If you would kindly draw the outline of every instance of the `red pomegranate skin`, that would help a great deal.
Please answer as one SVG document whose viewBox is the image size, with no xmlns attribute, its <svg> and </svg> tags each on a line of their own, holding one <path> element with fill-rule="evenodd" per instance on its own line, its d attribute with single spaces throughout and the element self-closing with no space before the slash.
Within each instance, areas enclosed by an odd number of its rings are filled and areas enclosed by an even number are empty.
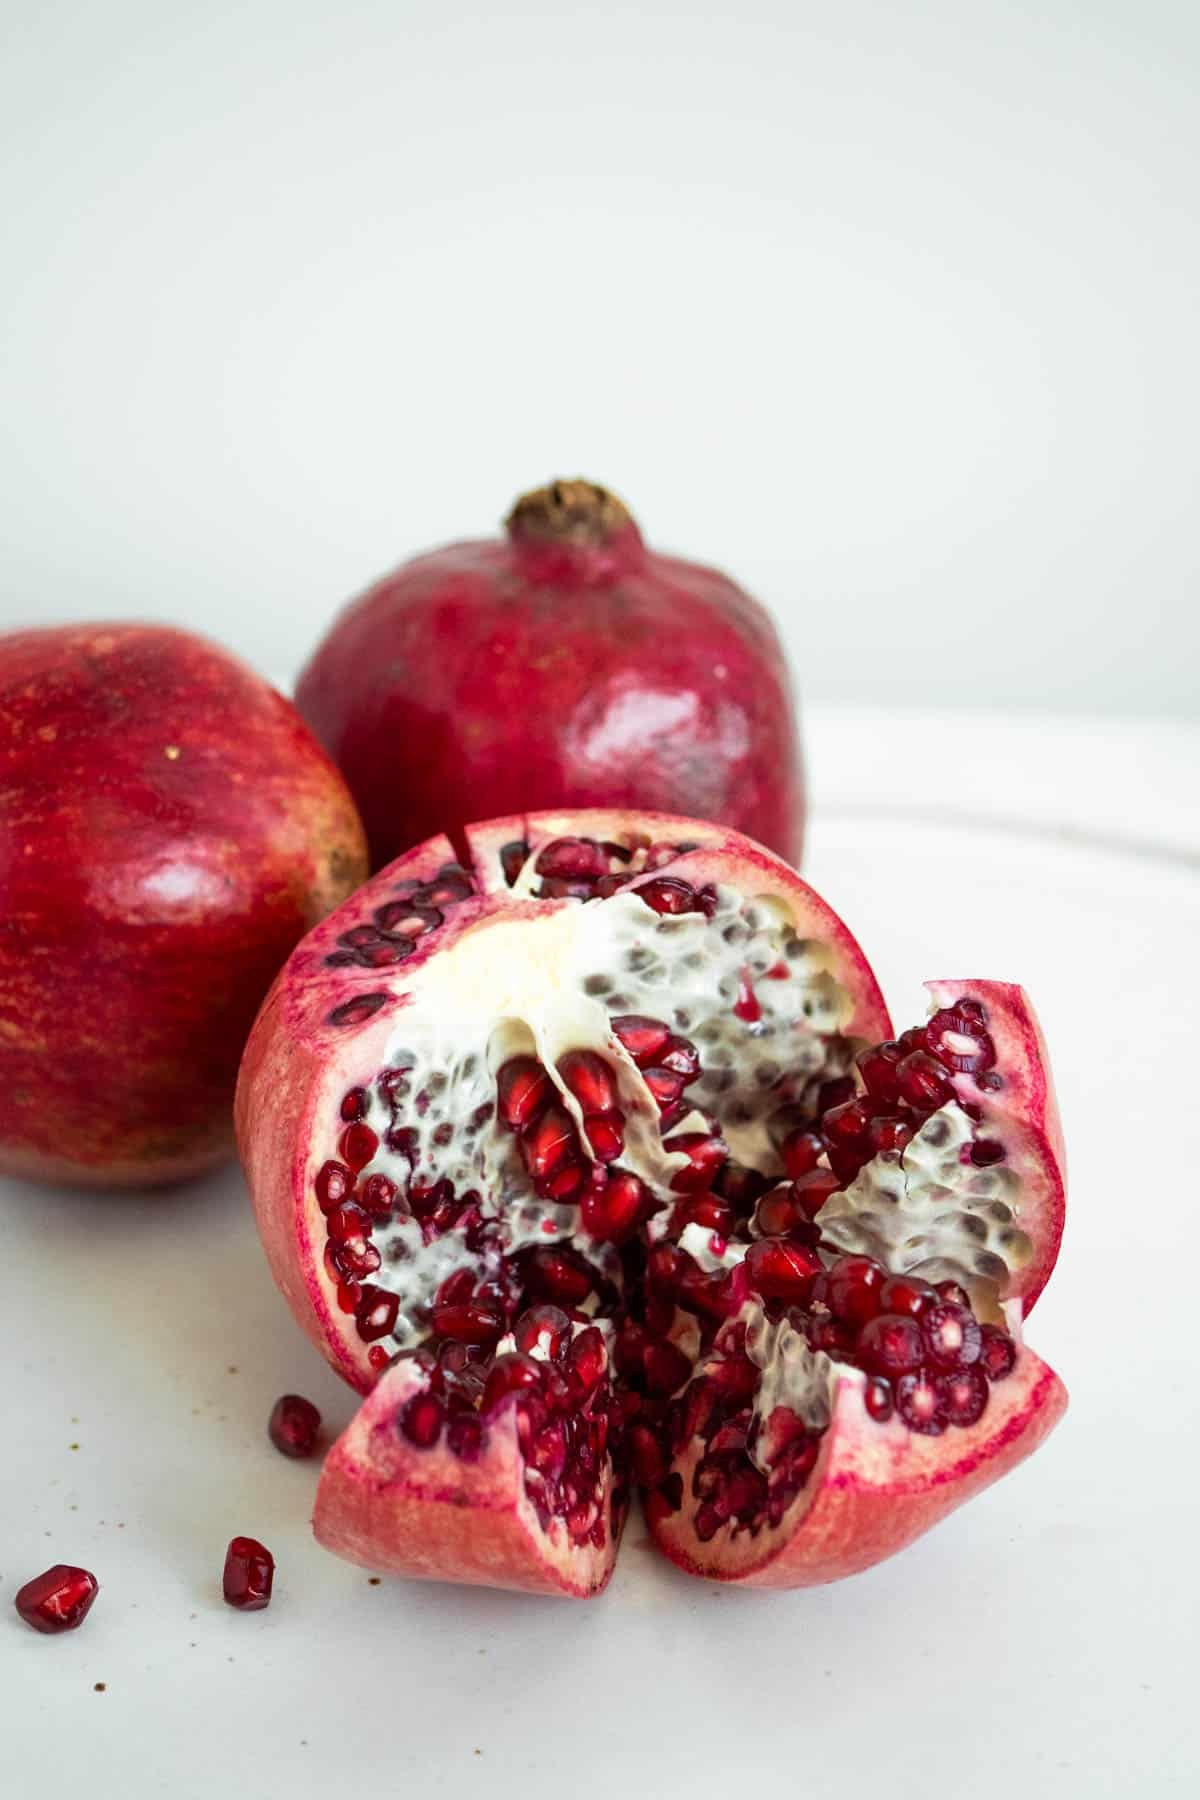
<svg viewBox="0 0 1200 1800">
<path fill-rule="evenodd" d="M 294 944 L 362 881 L 367 863 L 363 831 L 344 783 L 289 702 L 220 648 L 180 630 L 137 624 L 98 624 L 22 631 L 0 638 L 0 1167 L 23 1176 L 94 1186 L 155 1185 L 193 1175 L 225 1156 L 232 1144 L 232 1098 L 241 1051 L 260 1002 Z"/>
<path fill-rule="evenodd" d="M 503 538 L 454 544 L 404 564 L 344 610 L 300 677 L 296 704 L 344 772 L 363 817 L 375 868 L 427 837 L 446 830 L 462 854 L 462 827 L 471 820 L 544 808 L 612 807 L 656 810 L 702 818 L 737 829 L 796 863 L 803 843 L 803 782 L 794 706 L 782 648 L 766 611 L 726 575 L 649 550 L 619 500 L 590 484 L 564 481 L 518 502 Z"/>
</svg>

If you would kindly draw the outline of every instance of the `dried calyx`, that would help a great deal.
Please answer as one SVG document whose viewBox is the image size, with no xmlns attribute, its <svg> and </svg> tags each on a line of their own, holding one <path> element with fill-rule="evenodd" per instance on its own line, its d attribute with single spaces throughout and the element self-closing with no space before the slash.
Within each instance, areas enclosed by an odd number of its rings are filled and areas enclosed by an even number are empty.
<svg viewBox="0 0 1200 1800">
<path fill-rule="evenodd" d="M 632 1485 L 641 1487 L 656 1541 L 683 1566 L 718 1577 L 781 1584 L 827 1579 L 885 1555 L 1029 1450 L 1061 1410 L 1061 1387 L 1020 1342 L 1018 1322 L 1049 1273 L 1062 1224 L 1056 1128 L 1033 1017 L 1019 990 L 988 983 L 936 983 L 932 1018 L 895 1041 L 870 969 L 844 927 L 793 873 L 744 839 L 690 822 L 579 814 L 474 828 L 469 868 L 435 842 L 383 873 L 294 957 L 250 1047 L 239 1106 L 243 1144 L 269 1253 L 300 1317 L 343 1373 L 374 1393 L 329 1458 L 317 1505 L 318 1536 L 372 1566 L 571 1593 L 594 1592 L 608 1577 Z M 887 1499 L 898 1457 L 918 1475 L 903 1505 Z M 302 1072 L 287 1049 L 299 1039 L 311 1048 Z"/>
</svg>

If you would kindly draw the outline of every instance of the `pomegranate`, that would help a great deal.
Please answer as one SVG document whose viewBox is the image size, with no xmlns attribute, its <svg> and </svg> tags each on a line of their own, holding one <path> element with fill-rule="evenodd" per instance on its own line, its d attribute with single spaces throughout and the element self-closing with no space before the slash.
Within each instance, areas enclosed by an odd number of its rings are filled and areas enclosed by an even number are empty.
<svg viewBox="0 0 1200 1800">
<path fill-rule="evenodd" d="M 271 1602 L 275 1566 L 273 1555 L 257 1540 L 244 1536 L 235 1536 L 229 1543 L 223 1570 L 223 1596 L 227 1604 L 237 1609 L 248 1611 L 265 1609 Z"/>
<path fill-rule="evenodd" d="M 660 1548 L 693 1573 L 763 1585 L 802 1585 L 852 1573 L 897 1549 L 1036 1447 L 1066 1405 L 1061 1383 L 1022 1343 L 1022 1321 L 1053 1268 L 1064 1219 L 1061 1143 L 1041 1034 L 1021 989 L 987 981 L 933 982 L 929 1022 L 895 1038 L 872 971 L 846 928 L 785 863 L 735 833 L 682 818 L 594 811 L 524 816 L 466 828 L 467 862 L 435 838 L 387 868 L 298 946 L 268 998 L 247 1046 L 237 1097 L 239 1139 L 267 1257 L 299 1321 L 341 1374 L 370 1397 L 326 1458 L 313 1523 L 322 1543 L 374 1569 L 580 1596 L 607 1581 L 633 1486 Z"/>
<path fill-rule="evenodd" d="M 320 1412 L 314 1404 L 303 1396 L 288 1394 L 280 1397 L 273 1408 L 268 1423 L 268 1432 L 271 1442 L 280 1453 L 292 1459 L 307 1459 L 314 1454 L 321 1422 Z"/>
<path fill-rule="evenodd" d="M 92 1573 L 80 1567 L 59 1564 L 52 1566 L 20 1588 L 15 1598 L 15 1609 L 26 1624 L 42 1634 L 53 1635 L 78 1628 L 88 1614 L 99 1592 L 99 1583 Z"/>
<path fill-rule="evenodd" d="M 803 821 L 803 790 L 793 705 L 781 648 L 769 617 L 749 595 L 717 571 L 650 551 L 624 504 L 602 486 L 564 480 L 519 499 L 508 520 L 506 538 L 458 543 L 411 561 L 372 587 L 341 614 L 300 677 L 296 704 L 341 766 L 363 815 L 375 868 L 427 836 L 446 830 L 463 853 L 462 830 L 470 820 L 536 807 L 653 807 L 720 821 L 799 861 Z"/>
<path fill-rule="evenodd" d="M 5 823 L 0 865 L 0 1168 L 27 1176 L 101 1186 L 157 1184 L 196 1173 L 227 1153 L 232 1143 L 232 1098 L 239 1058 L 256 1009 L 289 951 L 308 928 L 353 890 L 366 873 L 365 841 L 344 783 L 288 702 L 221 649 L 182 632 L 148 625 L 115 624 L 22 631 L 0 639 L 0 787 Z"/>
</svg>

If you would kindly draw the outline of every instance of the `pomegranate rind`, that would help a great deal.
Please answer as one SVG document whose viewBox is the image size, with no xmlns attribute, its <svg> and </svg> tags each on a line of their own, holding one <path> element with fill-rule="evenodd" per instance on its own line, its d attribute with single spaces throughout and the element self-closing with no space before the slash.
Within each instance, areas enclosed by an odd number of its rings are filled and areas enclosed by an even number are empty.
<svg viewBox="0 0 1200 1800">
<path fill-rule="evenodd" d="M 515 899 L 503 887 L 460 901 L 441 927 L 398 968 L 372 970 L 326 964 L 346 929 L 369 919 L 403 880 L 427 880 L 455 856 L 449 840 L 438 836 L 387 866 L 304 939 L 281 971 L 255 1023 L 243 1058 L 235 1111 L 239 1146 L 262 1242 L 275 1279 L 302 1328 L 336 1370 L 360 1392 L 370 1391 L 378 1376 L 351 1316 L 341 1312 L 323 1257 L 327 1228 L 315 1196 L 315 1176 L 330 1153 L 329 1125 L 346 1090 L 375 1081 L 405 1001 L 408 981 L 428 956 L 444 954 L 468 930 L 512 918 L 517 910 L 528 916 L 578 906 L 579 901 Z M 585 811 L 573 814 L 531 813 L 468 828 L 476 887 L 483 890 L 499 865 L 499 846 L 527 834 L 536 845 L 562 835 L 607 837 L 633 831 L 660 841 L 699 842 L 702 846 L 643 877 L 675 873 L 697 885 L 719 880 L 753 896 L 779 898 L 787 907 L 798 932 L 825 945 L 829 969 L 849 998 L 842 1031 L 870 1042 L 889 1035 L 892 1027 L 879 986 L 856 939 L 823 900 L 779 858 L 741 835 L 670 815 Z M 330 1024 L 332 1011 L 361 995 L 384 994 L 385 1002 L 371 1018 L 350 1028 Z"/>
<path fill-rule="evenodd" d="M 994 1125 L 1005 1141 L 1007 1166 L 1020 1181 L 1019 1227 L 1034 1244 L 1033 1257 L 1023 1266 L 1012 1271 L 1004 1289 L 1005 1300 L 1019 1299 L 1025 1317 L 1032 1310 L 1058 1258 L 1065 1222 L 1065 1149 L 1046 1042 L 1030 999 L 1020 985 L 986 980 L 939 979 L 924 984 L 937 1008 L 952 1008 L 959 1000 L 972 999 L 983 1004 L 1005 1086 L 998 1092 L 980 1088 L 972 1075 L 957 1072 L 952 1078 L 959 1100 L 983 1108 L 985 1133 Z"/>
<path fill-rule="evenodd" d="M 847 1367 L 838 1371 L 831 1420 L 810 1480 L 776 1530 L 766 1528 L 757 1536 L 722 1532 L 705 1545 L 691 1528 L 691 1479 L 705 1448 L 694 1441 L 672 1466 L 684 1482 L 685 1508 L 650 1523 L 655 1543 L 673 1562 L 693 1575 L 752 1587 L 785 1588 L 819 1585 L 856 1574 L 894 1555 L 1030 1455 L 1052 1430 L 1066 1409 L 1067 1393 L 1056 1373 L 1024 1346 L 1012 1374 L 991 1388 L 988 1409 L 977 1425 L 926 1438 L 913 1433 L 896 1417 L 883 1426 L 868 1417 L 863 1402 L 864 1375 Z"/>
<path fill-rule="evenodd" d="M 464 1462 L 441 1442 L 426 1450 L 409 1444 L 396 1422 L 406 1400 L 425 1386 L 423 1374 L 409 1361 L 391 1365 L 328 1455 L 319 1482 L 312 1523 L 318 1542 L 339 1556 L 376 1572 L 572 1598 L 588 1598 L 602 1591 L 611 1576 L 616 1557 L 609 1480 L 605 1476 L 601 1492 L 606 1548 L 571 1542 L 560 1520 L 544 1531 L 525 1492 L 514 1404 L 484 1423 L 488 1440 L 477 1462 Z"/>
</svg>

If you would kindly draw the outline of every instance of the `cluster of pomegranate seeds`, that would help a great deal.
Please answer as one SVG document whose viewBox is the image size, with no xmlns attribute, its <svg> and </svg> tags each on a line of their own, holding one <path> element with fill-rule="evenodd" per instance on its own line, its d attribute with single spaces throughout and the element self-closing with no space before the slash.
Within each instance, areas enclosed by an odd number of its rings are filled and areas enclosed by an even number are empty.
<svg viewBox="0 0 1200 1800">
<path fill-rule="evenodd" d="M 313 1455 L 321 1422 L 320 1412 L 312 1402 L 299 1395 L 287 1394 L 277 1400 L 270 1415 L 268 1431 L 271 1442 L 281 1454 L 294 1459 L 305 1459 Z"/>
<path fill-rule="evenodd" d="M 229 1542 L 223 1570 L 223 1595 L 227 1604 L 239 1610 L 262 1610 L 270 1604 L 275 1568 L 274 1557 L 261 1543 L 250 1537 L 236 1536 Z"/>
<path fill-rule="evenodd" d="M 397 885 L 394 899 L 374 909 L 370 922 L 363 922 L 339 934 L 338 949 L 324 959 L 328 967 L 352 966 L 375 969 L 393 966 L 406 960 L 412 954 L 419 940 L 437 930 L 444 921 L 446 909 L 470 897 L 476 891 L 471 875 L 457 863 L 449 863 L 429 881 L 404 880 Z"/>
<path fill-rule="evenodd" d="M 99 1593 L 99 1583 L 93 1574 L 81 1567 L 59 1564 L 51 1567 L 21 1587 L 15 1597 L 15 1609 L 24 1622 L 40 1633 L 52 1635 L 79 1628 Z"/>
<path fill-rule="evenodd" d="M 925 1026 L 905 1031 L 899 1040 L 881 1043 L 861 1053 L 856 1062 L 865 1088 L 861 1093 L 848 1078 L 840 1101 L 823 1105 L 820 1124 L 821 1142 L 837 1186 L 850 1183 L 865 1164 L 883 1152 L 902 1152 L 928 1117 L 956 1096 L 951 1077 L 957 1073 L 968 1073 L 987 1091 L 1001 1088 L 1003 1079 L 994 1071 L 995 1051 L 980 1003 L 966 998 L 935 1013 Z M 1004 1147 L 997 1139 L 977 1138 L 966 1153 L 977 1167 L 987 1167 L 1004 1159 Z"/>
<path fill-rule="evenodd" d="M 541 848 L 533 866 L 541 879 L 537 898 L 574 898 L 584 900 L 609 897 L 643 875 L 698 847 L 695 843 L 655 843 L 645 836 L 631 835 L 626 842 L 602 841 L 584 837 L 565 837 L 552 840 Z M 670 877 L 657 877 L 640 885 L 638 895 L 658 914 L 702 913 L 711 919 L 716 907 L 716 890 L 710 883 L 698 889 L 688 882 Z M 501 864 L 507 881 L 512 885 L 530 849 L 526 844 L 514 843 L 501 849 Z"/>
<path fill-rule="evenodd" d="M 536 1194 L 560 1204 L 580 1204 L 585 1228 L 596 1239 L 622 1243 L 653 1211 L 652 1197 L 642 1182 L 631 1173 L 610 1167 L 624 1148 L 624 1119 L 619 1104 L 614 1066 L 596 1051 L 569 1051 L 558 1063 L 558 1074 L 582 1110 L 590 1157 L 548 1071 L 531 1055 L 512 1058 L 500 1068 L 497 1078 L 497 1109 L 500 1120 L 517 1135 L 521 1155 Z"/>
<path fill-rule="evenodd" d="M 625 1418 L 613 1391 L 604 1331 L 579 1314 L 570 1314 L 552 1303 L 539 1303 L 525 1310 L 513 1323 L 512 1347 L 494 1355 L 500 1332 L 490 1333 L 487 1341 L 450 1331 L 440 1342 L 405 1354 L 425 1373 L 425 1385 L 408 1399 L 397 1418 L 397 1429 L 416 1449 L 429 1450 L 444 1438 L 448 1449 L 463 1462 L 474 1463 L 484 1451 L 495 1420 L 514 1411 L 526 1491 L 544 1529 L 554 1517 L 562 1520 L 573 1542 L 603 1548 L 607 1536 L 601 1496 L 606 1459 L 617 1452 Z"/>
</svg>

